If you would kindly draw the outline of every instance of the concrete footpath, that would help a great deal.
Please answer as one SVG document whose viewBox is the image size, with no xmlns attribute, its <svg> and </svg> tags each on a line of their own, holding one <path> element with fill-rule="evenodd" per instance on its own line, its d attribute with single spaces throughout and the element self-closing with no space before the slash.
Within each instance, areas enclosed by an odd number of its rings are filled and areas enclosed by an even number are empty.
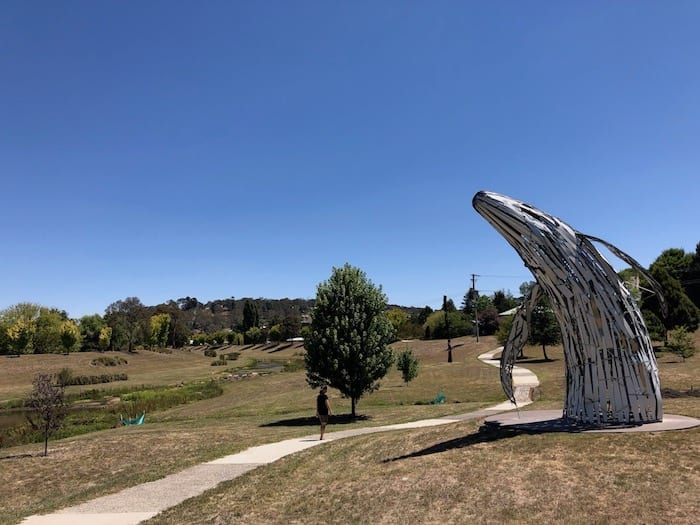
<svg viewBox="0 0 700 525">
<path fill-rule="evenodd" d="M 323 442 L 318 439 L 318 434 L 252 447 L 241 452 L 189 468 L 156 481 L 146 483 L 133 487 L 46 515 L 34 515 L 23 520 L 21 525 L 135 525 L 154 516 L 163 511 L 216 486 L 223 481 L 231 480 L 262 465 L 268 464 L 288 455 L 310 448 L 348 437 L 387 431 L 437 426 L 465 420 L 483 418 L 514 409 L 516 405 L 506 402 L 485 409 L 463 414 L 392 425 L 360 428 L 327 433 Z M 525 369 L 516 366 L 513 373 L 515 387 L 528 391 L 539 383 L 535 375 Z M 489 365 L 499 366 L 499 361 L 493 358 L 501 348 L 478 356 L 480 360 Z M 518 407 L 530 404 L 530 399 L 518 399 Z"/>
</svg>

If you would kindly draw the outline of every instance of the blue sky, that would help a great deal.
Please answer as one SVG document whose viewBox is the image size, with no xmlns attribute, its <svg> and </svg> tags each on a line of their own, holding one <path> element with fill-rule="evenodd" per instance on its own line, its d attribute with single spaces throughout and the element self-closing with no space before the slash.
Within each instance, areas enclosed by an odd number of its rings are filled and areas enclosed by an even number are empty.
<svg viewBox="0 0 700 525">
<path fill-rule="evenodd" d="M 694 250 L 697 243 L 700 152 L 700 2 L 520 2 L 308 1 L 222 2 L 4 1 L 0 6 L 0 159 L 2 242 L 0 246 L 0 309 L 25 300 L 66 310 L 72 318 L 100 312 L 116 300 L 137 295 L 147 306 L 189 295 L 204 301 L 229 297 L 314 298 L 317 285 L 346 262 L 361 268 L 395 305 L 440 307 L 444 293 L 459 304 L 475 273 L 482 294 L 501 289 L 517 294 L 519 285 L 532 277 L 507 242 L 471 208 L 472 195 L 483 189 L 519 198 L 563 219 L 578 230 L 606 239 L 648 266 L 665 248 Z M 611 257 L 615 269 L 626 266 Z"/>
</svg>

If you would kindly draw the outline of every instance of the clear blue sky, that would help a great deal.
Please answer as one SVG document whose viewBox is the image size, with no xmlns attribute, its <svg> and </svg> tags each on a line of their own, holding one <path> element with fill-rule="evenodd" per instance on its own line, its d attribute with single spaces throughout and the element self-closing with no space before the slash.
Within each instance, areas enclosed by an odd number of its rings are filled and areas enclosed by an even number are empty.
<svg viewBox="0 0 700 525">
<path fill-rule="evenodd" d="M 0 309 L 25 300 L 66 310 L 72 318 L 100 312 L 116 300 L 137 295 L 147 306 L 189 295 L 204 301 L 229 297 L 314 298 L 317 285 L 346 262 L 361 268 L 395 305 L 440 307 L 445 293 L 459 305 L 474 273 L 481 293 L 503 289 L 517 295 L 519 285 L 532 277 L 510 246 L 471 206 L 472 195 L 483 188 L 524 200 L 563 219 L 580 231 L 606 239 L 648 266 L 663 250 L 673 247 L 693 252 L 699 238 L 700 156 L 700 3 L 696 1 L 537 2 L 310 1 L 3 1 L 0 5 L 0 220 L 4 230 L 0 247 Z M 626 265 L 610 258 L 616 270 Z"/>
</svg>

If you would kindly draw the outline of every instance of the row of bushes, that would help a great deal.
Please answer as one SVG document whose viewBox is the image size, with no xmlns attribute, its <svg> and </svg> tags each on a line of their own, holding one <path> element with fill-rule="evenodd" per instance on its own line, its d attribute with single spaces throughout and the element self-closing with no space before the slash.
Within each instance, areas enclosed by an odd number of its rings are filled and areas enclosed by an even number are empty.
<svg viewBox="0 0 700 525">
<path fill-rule="evenodd" d="M 72 377 L 64 386 L 88 385 L 108 383 L 118 381 L 124 381 L 128 380 L 128 375 L 125 373 L 118 373 L 116 374 L 86 375 Z"/>
<path fill-rule="evenodd" d="M 121 357 L 117 356 L 102 356 L 92 360 L 90 364 L 97 366 L 97 365 L 108 366 L 116 366 L 129 364 L 127 360 Z"/>
<path fill-rule="evenodd" d="M 95 375 L 87 375 L 73 376 L 72 371 L 68 368 L 63 368 L 55 377 L 56 383 L 61 386 L 65 386 L 86 385 L 108 383 L 116 381 L 124 381 L 128 380 L 128 375 L 125 373 L 107 374 Z"/>
</svg>

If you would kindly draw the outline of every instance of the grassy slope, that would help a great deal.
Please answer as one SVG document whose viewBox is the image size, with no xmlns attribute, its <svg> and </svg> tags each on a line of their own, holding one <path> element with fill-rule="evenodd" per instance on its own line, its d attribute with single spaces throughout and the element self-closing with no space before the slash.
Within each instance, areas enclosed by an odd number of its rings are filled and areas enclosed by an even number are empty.
<svg viewBox="0 0 700 525">
<path fill-rule="evenodd" d="M 616 435 L 514 435 L 490 441 L 477 432 L 479 421 L 460 423 L 437 428 L 393 432 L 344 440 L 288 457 L 221 486 L 154 519 L 152 523 L 390 523 L 409 520 L 420 523 L 510 522 L 640 522 L 691 523 L 699 511 L 700 431 Z M 176 471 L 199 462 L 239 451 L 253 445 L 317 432 L 313 414 L 313 392 L 306 386 L 303 372 L 276 374 L 226 383 L 224 396 L 150 415 L 147 426 L 125 427 L 50 443 L 49 458 L 38 457 L 39 446 L 18 447 L 0 452 L 0 523 L 17 523 L 23 516 L 49 511 Z M 497 369 L 477 363 L 475 356 L 496 346 L 492 338 L 483 338 L 480 344 L 468 338 L 455 341 L 455 363 L 446 364 L 445 342 L 397 343 L 397 349 L 412 348 L 422 364 L 418 378 L 406 386 L 394 370 L 378 392 L 363 398 L 357 410 L 370 418 L 352 425 L 376 425 L 468 411 L 503 399 Z M 211 359 L 197 355 L 177 358 L 186 364 L 162 371 L 155 364 L 148 374 L 129 356 L 128 374 L 142 374 L 137 383 L 173 382 L 212 375 Z M 561 350 L 551 349 L 552 362 L 527 364 L 542 380 L 542 400 L 532 408 L 560 408 L 563 395 Z M 697 380 L 700 356 L 681 364 L 663 353 L 659 361 L 663 386 L 686 390 Z M 698 398 L 666 399 L 666 411 L 700 417 Z M 299 348 L 270 353 L 246 348 L 240 358 L 283 359 L 298 357 Z M 448 404 L 436 406 L 414 404 L 432 399 L 440 389 L 446 393 Z M 349 402 L 336 395 L 331 399 L 336 413 L 349 413 Z M 144 357 L 172 365 L 181 361 L 144 352 Z M 0 399 L 7 394 L 0 375 Z M 539 349 L 528 349 L 527 354 L 539 358 Z"/>
</svg>

